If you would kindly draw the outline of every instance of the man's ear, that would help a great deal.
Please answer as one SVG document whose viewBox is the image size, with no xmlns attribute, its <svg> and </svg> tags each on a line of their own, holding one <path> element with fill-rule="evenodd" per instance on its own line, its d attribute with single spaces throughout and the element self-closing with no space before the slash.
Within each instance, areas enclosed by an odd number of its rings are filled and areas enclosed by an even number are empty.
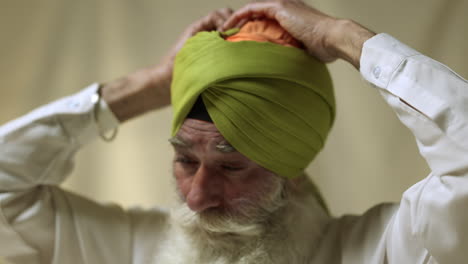
<svg viewBox="0 0 468 264">
<path fill-rule="evenodd" d="M 306 186 L 308 181 L 309 181 L 306 174 L 304 173 L 301 174 L 301 175 L 295 178 L 285 180 L 287 181 L 287 183 L 291 189 L 292 190 L 296 193 L 302 193 L 305 191 L 304 187 Z"/>
</svg>

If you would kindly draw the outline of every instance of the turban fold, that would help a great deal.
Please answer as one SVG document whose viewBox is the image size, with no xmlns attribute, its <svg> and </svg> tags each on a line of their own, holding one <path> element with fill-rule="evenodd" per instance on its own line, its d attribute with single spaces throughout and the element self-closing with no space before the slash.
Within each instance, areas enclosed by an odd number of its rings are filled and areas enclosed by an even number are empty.
<svg viewBox="0 0 468 264">
<path fill-rule="evenodd" d="M 258 164 L 281 176 L 291 178 L 299 176 L 322 148 L 332 125 L 335 113 L 335 103 L 331 79 L 326 66 L 300 49 L 267 42 L 247 41 L 230 42 L 225 40 L 220 32 L 200 32 L 188 40 L 176 57 L 171 92 L 174 115 L 172 129 L 173 136 L 177 133 L 197 99 L 201 97 L 212 120 L 225 139 L 238 151 Z"/>
</svg>

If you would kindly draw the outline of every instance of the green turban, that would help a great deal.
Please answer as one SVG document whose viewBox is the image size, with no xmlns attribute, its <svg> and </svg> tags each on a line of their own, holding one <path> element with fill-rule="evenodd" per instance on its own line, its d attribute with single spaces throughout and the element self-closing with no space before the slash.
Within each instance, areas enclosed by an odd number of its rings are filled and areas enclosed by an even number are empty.
<svg viewBox="0 0 468 264">
<path fill-rule="evenodd" d="M 292 178 L 300 175 L 322 148 L 332 125 L 335 113 L 335 103 L 331 79 L 326 66 L 309 55 L 301 49 L 265 42 L 244 41 L 238 42 L 226 42 L 218 32 L 200 32 L 188 40 L 176 57 L 171 92 L 174 115 L 172 130 L 173 136 L 177 133 L 198 97 L 201 97 L 214 124 L 227 141 L 238 151 L 261 166 L 281 176 Z"/>
</svg>

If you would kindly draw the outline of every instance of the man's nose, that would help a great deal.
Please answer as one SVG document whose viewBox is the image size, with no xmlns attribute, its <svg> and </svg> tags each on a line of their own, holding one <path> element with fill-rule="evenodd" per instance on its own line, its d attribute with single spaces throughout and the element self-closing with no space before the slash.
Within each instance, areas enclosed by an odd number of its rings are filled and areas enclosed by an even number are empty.
<svg viewBox="0 0 468 264">
<path fill-rule="evenodd" d="M 222 179 L 217 177 L 216 173 L 205 167 L 206 166 L 201 165 L 198 169 L 192 181 L 191 185 L 190 190 L 186 198 L 186 202 L 190 209 L 196 212 L 201 212 L 207 209 L 217 207 L 221 205 L 223 196 L 222 197 L 223 188 Z"/>
</svg>

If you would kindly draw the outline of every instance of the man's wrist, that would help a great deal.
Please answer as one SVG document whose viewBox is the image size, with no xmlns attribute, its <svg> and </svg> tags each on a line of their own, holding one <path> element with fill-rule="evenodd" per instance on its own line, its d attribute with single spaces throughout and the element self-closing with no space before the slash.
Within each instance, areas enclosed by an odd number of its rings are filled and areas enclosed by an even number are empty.
<svg viewBox="0 0 468 264">
<path fill-rule="evenodd" d="M 360 66 L 360 60 L 362 49 L 364 42 L 372 37 L 376 34 L 361 25 L 351 20 L 343 19 L 338 19 L 331 28 L 327 37 L 325 40 L 325 45 L 329 52 L 337 57 L 346 61 L 353 65 L 358 70 Z"/>
<path fill-rule="evenodd" d="M 150 111 L 156 109 L 169 105 L 170 101 L 170 92 L 171 74 L 169 70 L 164 67 L 153 67 L 140 70 L 122 78 L 110 82 L 103 85 L 101 90 L 103 98 L 120 122 L 122 122 Z"/>
</svg>

